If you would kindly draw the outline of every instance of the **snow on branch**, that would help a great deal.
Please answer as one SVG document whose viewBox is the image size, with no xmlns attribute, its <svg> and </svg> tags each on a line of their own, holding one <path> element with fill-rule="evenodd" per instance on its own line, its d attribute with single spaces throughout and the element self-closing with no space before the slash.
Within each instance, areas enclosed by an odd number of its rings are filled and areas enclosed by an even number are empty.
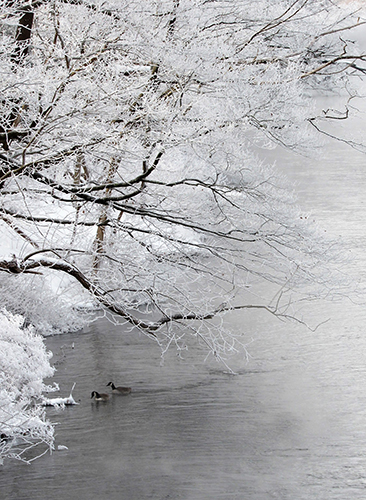
<svg viewBox="0 0 366 500">
<path fill-rule="evenodd" d="M 27 307 L 38 326 L 50 308 L 43 287 L 55 295 L 53 320 L 67 306 L 68 329 L 86 304 L 100 307 L 122 318 L 122 322 L 145 332 L 165 349 L 168 344 L 180 347 L 189 335 L 221 358 L 246 344 L 225 324 L 225 316 L 240 308 L 271 314 L 281 319 L 297 319 L 296 306 L 302 299 L 331 297 L 347 288 L 347 273 L 342 272 L 343 257 L 338 242 L 330 240 L 322 229 L 297 206 L 289 182 L 258 158 L 257 150 L 278 147 L 309 154 L 323 132 L 312 96 L 332 92 L 348 99 L 357 95 L 357 86 L 365 71 L 366 56 L 352 40 L 354 30 L 366 22 L 359 13 L 328 0 L 236 1 L 235 8 L 225 0 L 212 2 L 128 1 L 55 0 L 57 1 L 7 2 L 0 22 L 6 35 L 0 57 L 2 80 L 0 87 L 0 224 L 11 240 L 0 253 L 0 289 L 6 290 L 7 305 L 19 308 L 18 288 L 27 296 Z M 47 307 L 30 306 L 37 290 Z M 354 110 L 349 106 L 342 123 L 349 121 Z M 15 23 L 27 14 L 24 30 Z M 276 293 L 282 299 L 273 307 L 272 298 Z M 343 139 L 354 148 L 357 141 Z"/>
</svg>

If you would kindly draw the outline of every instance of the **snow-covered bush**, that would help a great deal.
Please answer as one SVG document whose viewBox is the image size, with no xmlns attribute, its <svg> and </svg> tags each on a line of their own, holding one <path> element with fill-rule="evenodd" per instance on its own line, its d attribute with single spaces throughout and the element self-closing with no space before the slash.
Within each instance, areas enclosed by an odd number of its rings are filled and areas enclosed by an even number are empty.
<svg viewBox="0 0 366 500">
<path fill-rule="evenodd" d="M 46 276 L 20 274 L 15 276 L 3 273 L 0 277 L 0 294 L 2 298 L 2 306 L 13 313 L 21 315 L 27 324 L 34 325 L 38 334 L 45 336 L 57 333 L 63 333 L 81 329 L 85 324 L 86 318 L 77 313 L 75 306 L 82 300 L 82 291 L 75 291 L 75 287 L 68 287 L 54 278 L 52 286 L 50 284 L 50 279 Z"/>
<path fill-rule="evenodd" d="M 44 385 L 43 378 L 53 376 L 54 370 L 48 362 L 52 354 L 46 350 L 41 336 L 35 334 L 31 327 L 23 328 L 23 317 L 10 314 L 7 310 L 3 309 L 0 313 L 0 456 L 1 463 L 6 458 L 16 458 L 27 461 L 44 452 L 44 450 L 30 453 L 30 449 L 42 444 L 48 449 L 53 446 L 53 428 L 50 422 L 46 419 L 44 409 L 41 405 L 42 392 L 52 390 L 54 388 Z"/>
</svg>

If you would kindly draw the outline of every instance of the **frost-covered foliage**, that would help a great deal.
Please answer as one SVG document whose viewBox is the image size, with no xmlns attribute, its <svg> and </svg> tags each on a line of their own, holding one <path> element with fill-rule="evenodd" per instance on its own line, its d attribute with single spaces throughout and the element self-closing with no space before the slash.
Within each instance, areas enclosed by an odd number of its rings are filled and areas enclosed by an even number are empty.
<svg viewBox="0 0 366 500">
<path fill-rule="evenodd" d="M 40 453 L 37 449 L 48 449 L 53 446 L 53 427 L 46 419 L 44 409 L 40 403 L 43 391 L 49 391 L 54 389 L 43 384 L 43 379 L 52 376 L 54 371 L 49 362 L 51 353 L 47 353 L 41 336 L 36 335 L 31 327 L 23 328 L 23 319 L 19 316 L 15 316 L 3 309 L 0 313 L 0 453 L 0 462 L 5 458 L 18 458 L 22 460 L 30 460 Z"/>
<path fill-rule="evenodd" d="M 35 326 L 38 333 L 46 336 L 58 333 L 64 333 L 80 329 L 85 325 L 86 317 L 80 315 L 75 308 L 76 301 L 80 302 L 80 296 L 82 290 L 66 289 L 60 284 L 58 288 L 51 286 L 47 279 L 39 279 L 39 276 L 24 274 L 20 274 L 16 276 L 3 275 L 0 280 L 0 294 L 2 298 L 2 305 L 15 314 L 22 315 L 27 323 Z M 67 283 L 70 288 L 70 281 Z"/>
<path fill-rule="evenodd" d="M 312 92 L 333 91 L 353 97 L 352 76 L 363 74 L 365 59 L 348 39 L 353 26 L 364 22 L 327 0 L 238 0 L 208 0 L 32 1 L 2 2 L 0 61 L 0 164 L 0 218 L 23 244 L 13 260 L 0 257 L 0 267 L 12 279 L 32 272 L 34 280 L 62 272 L 82 286 L 94 300 L 166 347 L 172 343 L 181 347 L 188 332 L 220 357 L 241 347 L 238 337 L 225 330 L 225 314 L 233 308 L 257 306 L 284 318 L 297 297 L 327 296 L 338 282 L 329 266 L 336 253 L 310 220 L 301 216 L 286 185 L 271 166 L 263 165 L 256 155 L 258 148 L 282 147 L 305 150 L 313 147 L 321 122 L 313 106 Z M 141 320 L 141 307 L 154 314 Z"/>
</svg>

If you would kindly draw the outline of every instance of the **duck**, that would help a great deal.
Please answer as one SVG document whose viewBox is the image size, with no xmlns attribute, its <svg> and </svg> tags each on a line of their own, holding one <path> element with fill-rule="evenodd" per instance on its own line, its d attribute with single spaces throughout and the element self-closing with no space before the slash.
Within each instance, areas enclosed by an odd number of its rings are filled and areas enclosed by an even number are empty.
<svg viewBox="0 0 366 500">
<path fill-rule="evenodd" d="M 112 392 L 112 393 L 117 394 L 126 395 L 131 393 L 131 387 L 124 387 L 120 386 L 116 387 L 113 382 L 109 382 L 106 387 L 111 386 Z"/>
<path fill-rule="evenodd" d="M 94 396 L 95 401 L 104 401 L 104 402 L 108 400 L 109 399 L 109 395 L 105 393 L 98 393 L 97 391 L 93 391 L 91 394 L 91 398 L 93 398 Z"/>
</svg>

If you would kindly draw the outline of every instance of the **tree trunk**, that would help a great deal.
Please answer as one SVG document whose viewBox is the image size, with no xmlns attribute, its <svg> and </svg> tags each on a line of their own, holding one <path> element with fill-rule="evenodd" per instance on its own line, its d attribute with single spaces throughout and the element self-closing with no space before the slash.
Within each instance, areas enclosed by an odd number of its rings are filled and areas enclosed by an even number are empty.
<svg viewBox="0 0 366 500">
<path fill-rule="evenodd" d="M 16 36 L 16 40 L 17 44 L 15 49 L 11 57 L 12 61 L 16 64 L 20 64 L 24 57 L 28 55 L 30 48 L 30 42 L 32 31 L 34 17 L 34 13 L 31 6 L 28 6 L 21 9 L 21 11 L 23 14 L 20 19 L 17 27 Z"/>
<path fill-rule="evenodd" d="M 107 215 L 108 207 L 107 207 L 103 207 L 98 221 L 98 226 L 95 240 L 94 241 L 94 245 L 95 253 L 93 261 L 93 269 L 96 274 L 101 264 L 102 256 L 103 250 L 104 252 L 105 239 Z M 113 179 L 118 167 L 117 161 L 113 158 L 109 165 L 107 177 L 107 184 L 113 181 Z M 105 192 L 105 196 L 109 196 L 113 190 L 110 188 L 106 188 Z"/>
</svg>

